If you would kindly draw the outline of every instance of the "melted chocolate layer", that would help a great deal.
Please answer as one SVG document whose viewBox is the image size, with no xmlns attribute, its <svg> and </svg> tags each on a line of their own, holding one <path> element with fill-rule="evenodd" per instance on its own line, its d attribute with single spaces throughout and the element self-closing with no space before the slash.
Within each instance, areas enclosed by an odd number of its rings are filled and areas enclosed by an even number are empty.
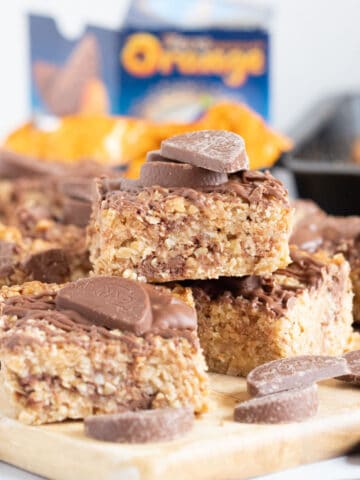
<svg viewBox="0 0 360 480">
<path fill-rule="evenodd" d="M 330 216 L 310 202 L 295 202 L 295 207 L 302 214 L 296 223 L 290 241 L 291 244 L 297 245 L 301 249 L 313 252 L 320 250 L 325 250 L 331 254 L 342 253 L 352 263 L 359 260 L 360 254 L 360 217 L 356 216 L 342 217 Z"/>
<path fill-rule="evenodd" d="M 222 301 L 235 302 L 242 302 L 244 299 L 250 302 L 253 308 L 266 308 L 271 315 L 276 316 L 282 316 L 287 308 L 291 308 L 295 295 L 305 288 L 313 288 L 318 286 L 321 281 L 325 265 L 296 249 L 292 249 L 291 254 L 292 262 L 288 267 L 279 270 L 270 276 L 248 276 L 239 278 L 231 277 L 223 277 L 218 280 L 208 280 L 189 282 L 195 293 L 195 299 L 197 288 L 206 294 L 209 300 L 215 300 L 221 297 Z M 281 275 L 295 279 L 301 283 L 295 286 L 290 285 L 280 284 L 274 275 Z"/>
<path fill-rule="evenodd" d="M 123 179 L 111 179 L 103 178 L 98 184 L 99 194 L 100 200 L 106 200 L 102 207 L 122 210 L 123 206 L 123 199 L 135 198 L 138 193 L 143 190 L 156 191 L 163 191 L 168 193 L 182 196 L 189 199 L 195 203 L 201 204 L 203 193 L 210 193 L 222 195 L 227 194 L 242 198 L 246 203 L 257 203 L 263 200 L 267 200 L 274 198 L 287 206 L 288 204 L 287 192 L 283 185 L 268 172 L 244 171 L 230 176 L 229 181 L 219 185 L 205 186 L 197 187 L 196 189 L 187 187 L 173 187 L 165 189 L 159 186 L 143 187 L 139 181 L 131 181 Z"/>
<path fill-rule="evenodd" d="M 17 317 L 16 326 L 20 326 L 30 320 L 43 320 L 66 332 L 77 331 L 91 333 L 98 333 L 107 338 L 119 339 L 118 335 L 105 325 L 96 324 L 84 315 L 74 310 L 60 308 L 57 300 L 57 293 L 44 292 L 38 295 L 22 295 L 11 297 L 5 300 L 2 311 L 3 315 L 13 315 Z M 152 321 L 149 329 L 140 336 L 145 336 L 149 334 L 155 334 L 168 338 L 174 336 L 181 336 L 190 337 L 189 333 L 197 327 L 196 311 L 179 299 L 169 294 L 166 290 L 148 285 L 144 285 L 149 296 L 152 315 Z"/>
</svg>

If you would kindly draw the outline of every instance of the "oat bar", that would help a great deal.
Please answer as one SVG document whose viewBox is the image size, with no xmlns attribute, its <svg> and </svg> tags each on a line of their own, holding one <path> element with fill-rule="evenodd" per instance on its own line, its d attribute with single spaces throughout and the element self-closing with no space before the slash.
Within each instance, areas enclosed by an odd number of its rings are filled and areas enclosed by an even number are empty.
<svg viewBox="0 0 360 480">
<path fill-rule="evenodd" d="M 299 200 L 294 202 L 295 210 L 295 221 L 294 230 L 290 241 L 302 249 L 312 252 L 320 250 L 324 250 L 331 254 L 342 253 L 349 262 L 351 269 L 350 274 L 354 293 L 353 310 L 354 321 L 360 323 L 360 216 L 350 216 L 344 217 L 328 215 L 322 210 L 315 203 L 308 200 Z"/>
<path fill-rule="evenodd" d="M 96 273 L 116 275 L 151 282 L 165 282 L 174 280 L 216 278 L 223 275 L 240 276 L 250 274 L 264 274 L 286 266 L 289 261 L 288 240 L 292 218 L 285 188 L 269 174 L 251 171 L 238 173 L 222 185 L 194 189 L 190 188 L 152 186 L 144 188 L 137 183 L 121 182 L 115 187 L 104 180 L 98 184 L 97 198 L 89 231 L 89 244 L 91 260 Z"/>
<path fill-rule="evenodd" d="M 21 284 L 26 281 L 37 280 L 49 283 L 61 283 L 88 275 L 90 267 L 83 229 L 74 225 L 61 225 L 49 219 L 38 220 L 33 232 L 36 237 L 24 236 L 18 228 L 4 225 L 0 223 L 0 286 Z"/>
<path fill-rule="evenodd" d="M 75 166 L 68 166 L 57 163 L 45 162 L 29 157 L 0 150 L 0 171 L 1 175 L 0 188 L 0 218 L 2 222 L 23 228 L 24 224 L 23 217 L 49 218 L 62 224 L 73 224 L 83 227 L 87 225 L 91 214 L 92 188 L 93 179 L 102 175 L 112 176 L 112 171 L 91 161 L 84 161 Z"/>
<path fill-rule="evenodd" d="M 349 265 L 340 254 L 329 258 L 325 253 L 309 254 L 292 248 L 292 263 L 287 267 L 267 276 L 249 276 L 242 278 L 223 278 L 219 280 L 191 282 L 198 316 L 200 340 L 210 371 L 234 375 L 244 375 L 257 366 L 272 360 L 307 354 L 326 355 L 338 355 L 343 353 L 352 337 L 352 293 L 349 275 Z"/>
<path fill-rule="evenodd" d="M 65 419 L 81 419 L 90 415 L 115 413 L 130 409 L 190 406 L 199 414 L 207 409 L 208 380 L 205 371 L 205 364 L 197 337 L 195 313 L 190 289 L 175 287 L 172 292 L 162 287 L 153 287 L 118 278 L 91 277 L 67 285 L 64 293 L 59 285 L 47 285 L 37 282 L 26 283 L 21 286 L 3 287 L 1 291 L 0 344 L 0 409 L 2 413 L 28 424 L 39 424 L 61 421 Z M 136 334 L 132 326 L 136 321 L 137 312 L 144 314 L 144 307 L 151 320 L 141 334 Z M 68 304 L 61 306 L 65 297 L 69 303 L 69 289 L 75 293 L 71 309 Z M 109 328 L 110 319 L 117 328 Z M 141 299 L 143 307 L 139 310 L 138 304 Z M 134 293 L 134 288 L 141 289 L 140 293 Z M 130 287 L 122 282 L 136 284 Z M 105 308 L 99 310 L 99 304 Z"/>
</svg>

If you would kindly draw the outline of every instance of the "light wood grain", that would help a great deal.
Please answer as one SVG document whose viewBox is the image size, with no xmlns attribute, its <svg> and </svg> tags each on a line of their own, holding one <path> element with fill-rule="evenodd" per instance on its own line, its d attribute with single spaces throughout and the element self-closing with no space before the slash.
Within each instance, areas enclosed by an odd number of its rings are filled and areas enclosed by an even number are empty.
<svg viewBox="0 0 360 480">
<path fill-rule="evenodd" d="M 241 479 L 343 454 L 360 442 L 360 389 L 334 381 L 325 382 L 320 385 L 320 410 L 316 417 L 303 423 L 270 426 L 238 424 L 232 421 L 232 413 L 235 402 L 247 398 L 244 379 L 212 374 L 212 410 L 197 421 L 195 428 L 189 435 L 178 441 L 147 445 L 125 445 L 102 443 L 84 437 L 82 422 L 74 422 L 38 427 L 28 427 L 4 417 L 0 418 L 0 459 L 46 477 L 57 480 L 219 480 Z"/>
</svg>

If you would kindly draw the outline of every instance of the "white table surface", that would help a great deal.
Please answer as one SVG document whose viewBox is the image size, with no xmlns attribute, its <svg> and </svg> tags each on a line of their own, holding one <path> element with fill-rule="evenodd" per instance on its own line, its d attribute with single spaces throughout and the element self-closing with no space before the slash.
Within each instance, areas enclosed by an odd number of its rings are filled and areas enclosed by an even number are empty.
<svg viewBox="0 0 360 480">
<path fill-rule="evenodd" d="M 277 473 L 256 478 L 259 480 L 346 480 L 360 480 L 360 454 L 347 457 L 341 457 L 327 461 L 307 465 Z M 0 462 L 0 480 L 38 480 L 42 478 L 25 472 L 16 468 Z"/>
</svg>

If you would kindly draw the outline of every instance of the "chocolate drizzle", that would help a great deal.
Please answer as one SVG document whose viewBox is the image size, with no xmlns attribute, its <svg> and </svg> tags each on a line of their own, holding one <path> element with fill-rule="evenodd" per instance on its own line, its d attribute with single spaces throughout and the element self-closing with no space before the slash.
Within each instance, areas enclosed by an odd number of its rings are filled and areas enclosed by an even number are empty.
<svg viewBox="0 0 360 480">
<path fill-rule="evenodd" d="M 194 290 L 195 299 L 199 293 L 199 290 L 208 297 L 208 300 L 216 300 L 220 297 L 222 301 L 233 302 L 242 302 L 246 300 L 251 304 L 252 308 L 266 308 L 271 315 L 276 316 L 282 316 L 287 308 L 291 308 L 295 295 L 306 288 L 313 288 L 318 286 L 321 281 L 325 265 L 312 258 L 309 255 L 292 248 L 291 253 L 292 263 L 286 268 L 278 270 L 270 276 L 248 276 L 239 278 L 231 277 L 223 277 L 218 280 L 212 280 L 194 281 L 188 282 Z M 297 281 L 295 285 L 288 285 L 279 281 L 280 276 L 292 278 Z"/>
<path fill-rule="evenodd" d="M 287 206 L 288 202 L 287 192 L 283 185 L 268 172 L 263 173 L 254 171 L 242 171 L 230 176 L 228 182 L 219 185 L 203 186 L 195 188 L 179 187 L 164 188 L 159 186 L 143 187 L 139 181 L 128 181 L 103 178 L 98 184 L 98 198 L 104 200 L 103 207 L 122 210 L 125 202 L 134 199 L 141 191 L 156 192 L 163 192 L 169 195 L 173 194 L 182 196 L 199 205 L 203 203 L 203 193 L 209 193 L 216 195 L 220 195 L 229 194 L 235 197 L 239 197 L 247 203 L 258 203 L 263 200 L 268 200 L 274 198 Z"/>
<path fill-rule="evenodd" d="M 292 261 L 292 263 L 285 268 L 277 270 L 276 274 L 294 278 L 303 284 L 312 287 L 318 287 L 322 279 L 323 275 L 324 264 L 318 261 L 311 256 L 306 254 L 295 248 L 292 248 L 290 253 Z"/>
<path fill-rule="evenodd" d="M 90 320 L 78 312 L 73 310 L 59 308 L 56 300 L 57 294 L 49 291 L 36 295 L 20 295 L 8 298 L 3 302 L 2 315 L 16 316 L 15 327 L 19 327 L 25 324 L 30 320 L 37 322 L 49 335 L 56 335 L 56 333 L 44 325 L 44 321 L 65 332 L 71 332 L 76 331 L 80 333 L 85 332 L 91 335 L 98 335 L 110 339 L 127 338 L 130 343 L 135 344 L 130 335 L 119 335 L 116 331 L 101 325 L 96 325 Z M 195 311 L 181 300 L 171 295 L 163 288 L 144 285 L 149 295 L 153 319 L 151 329 L 138 336 L 159 335 L 168 338 L 176 336 L 183 336 L 191 342 L 192 332 L 196 328 L 197 324 Z"/>
<path fill-rule="evenodd" d="M 352 264 L 358 261 L 360 256 L 360 217 L 355 216 L 343 217 L 330 216 L 310 202 L 299 201 L 295 203 L 296 212 L 300 217 L 296 223 L 289 243 L 296 245 L 303 250 L 314 252 L 320 250 L 325 250 L 331 254 L 342 253 Z"/>
</svg>

